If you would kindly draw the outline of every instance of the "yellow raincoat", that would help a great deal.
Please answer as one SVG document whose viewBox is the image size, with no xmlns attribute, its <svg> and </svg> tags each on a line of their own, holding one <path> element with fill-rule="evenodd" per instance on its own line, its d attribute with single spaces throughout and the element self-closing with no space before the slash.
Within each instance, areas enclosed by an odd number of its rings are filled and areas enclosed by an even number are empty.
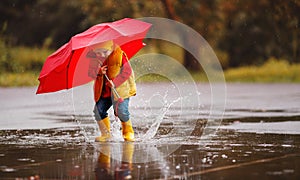
<svg viewBox="0 0 300 180">
<path fill-rule="evenodd" d="M 109 79 L 113 79 L 121 73 L 122 69 L 122 59 L 123 53 L 127 59 L 127 57 L 125 53 L 124 53 L 120 47 L 116 47 L 115 49 L 109 56 L 106 60 L 107 62 L 107 75 Z M 136 85 L 134 79 L 134 73 L 133 70 L 129 78 L 123 83 L 120 86 L 116 87 L 116 89 L 121 98 L 125 99 L 130 97 L 136 95 Z M 104 75 L 101 75 L 96 78 L 94 86 L 94 99 L 96 103 L 100 98 L 102 93 Z M 118 100 L 118 99 L 114 93 L 114 101 Z"/>
</svg>

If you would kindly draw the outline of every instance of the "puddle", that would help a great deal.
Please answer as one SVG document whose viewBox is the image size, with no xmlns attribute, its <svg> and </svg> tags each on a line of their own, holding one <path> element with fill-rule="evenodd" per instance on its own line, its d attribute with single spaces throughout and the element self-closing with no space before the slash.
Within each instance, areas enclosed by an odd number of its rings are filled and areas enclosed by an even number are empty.
<svg viewBox="0 0 300 180">
<path fill-rule="evenodd" d="M 195 144 L 190 145 L 182 143 L 174 152 L 165 157 L 159 144 L 154 145 L 137 142 L 133 143 L 120 143 L 116 142 L 106 143 L 85 144 L 75 135 L 79 131 L 67 132 L 74 135 L 67 138 L 67 142 L 52 140 L 47 141 L 49 142 L 38 141 L 31 144 L 19 143 L 24 136 L 27 137 L 29 132 L 23 133 L 19 133 L 19 138 L 9 141 L 14 143 L 0 143 L 0 149 L 1 155 L 0 176 L 3 178 L 29 177 L 37 175 L 42 179 L 69 179 L 75 178 L 94 179 L 97 177 L 108 177 L 110 178 L 126 176 L 130 175 L 133 179 L 195 179 L 204 178 L 213 179 L 221 176 L 225 179 L 231 179 L 233 173 L 237 179 L 241 178 L 246 176 L 250 178 L 261 177 L 259 178 L 286 177 L 290 179 L 299 177 L 299 167 L 295 165 L 300 163 L 300 137 L 296 135 L 279 135 L 243 133 L 222 130 L 204 146 L 200 146 Z M 142 155 L 145 158 L 152 158 L 156 161 L 149 161 L 145 163 L 138 163 L 134 160 L 139 159 L 138 155 Z M 30 132 L 42 137 L 42 133 L 49 134 L 49 131 L 45 132 Z M 143 150 L 144 154 L 139 153 Z M 65 137 L 60 135 L 56 137 Z M 170 142 L 168 145 L 173 146 Z"/>
<path fill-rule="evenodd" d="M 136 99 L 130 104 L 134 110 L 132 114 L 134 128 L 139 141 L 132 143 L 127 143 L 120 141 L 101 143 L 93 142 L 94 137 L 99 133 L 92 115 L 92 105 L 79 98 L 74 111 L 71 99 L 73 95 L 65 92 L 42 96 L 30 95 L 36 90 L 32 88 L 16 89 L 0 89 L 0 110 L 1 114 L 0 129 L 0 179 L 100 179 L 123 179 L 127 178 L 138 179 L 241 179 L 246 177 L 250 179 L 300 179 L 300 149 L 299 120 L 300 114 L 299 85 L 291 84 L 259 85 L 247 84 L 243 85 L 233 84 L 228 84 L 228 102 L 221 126 L 215 126 L 219 129 L 207 128 L 213 132 L 209 137 L 202 138 L 204 129 L 208 122 L 210 102 L 209 97 L 209 85 L 198 85 L 199 92 L 201 92 L 201 104 L 196 108 L 192 102 L 189 106 L 179 107 L 181 100 L 173 93 L 152 93 L 157 89 L 164 91 L 162 84 L 159 88 L 144 84 L 141 97 L 153 97 L 143 104 Z M 10 94 L 19 94 L 19 104 L 15 104 L 8 98 Z M 120 132 L 117 120 L 113 126 L 115 131 Z M 152 107 L 146 104 L 152 102 Z M 216 115 L 212 118 L 221 118 Z"/>
</svg>

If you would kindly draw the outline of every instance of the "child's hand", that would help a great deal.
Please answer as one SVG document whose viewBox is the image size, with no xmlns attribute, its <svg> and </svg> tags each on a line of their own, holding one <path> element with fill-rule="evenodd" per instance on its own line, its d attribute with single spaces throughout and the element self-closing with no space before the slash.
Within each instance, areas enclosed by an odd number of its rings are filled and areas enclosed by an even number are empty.
<svg viewBox="0 0 300 180">
<path fill-rule="evenodd" d="M 107 65 L 102 66 L 100 67 L 100 71 L 102 74 L 100 75 L 102 75 L 106 74 L 107 70 Z"/>
</svg>

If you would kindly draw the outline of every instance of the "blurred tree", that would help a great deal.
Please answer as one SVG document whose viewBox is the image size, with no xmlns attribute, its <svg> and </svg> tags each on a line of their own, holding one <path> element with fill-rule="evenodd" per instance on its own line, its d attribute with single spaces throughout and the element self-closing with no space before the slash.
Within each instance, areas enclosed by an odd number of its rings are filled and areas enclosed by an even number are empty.
<svg viewBox="0 0 300 180">
<path fill-rule="evenodd" d="M 61 46 L 68 41 L 69 41 L 70 37 L 84 30 L 86 28 L 82 24 L 86 17 L 84 13 L 81 10 L 81 4 L 80 0 L 65 1 L 55 0 L 47 1 L 49 0 L 38 0 L 33 9 L 35 10 L 31 13 L 29 17 L 32 23 L 31 31 L 33 35 L 39 35 L 40 42 L 37 43 L 44 44 L 46 40 L 50 39 L 52 46 L 56 48 Z"/>
<path fill-rule="evenodd" d="M 133 18 L 139 18 L 153 16 L 162 16 L 164 15 L 160 1 L 154 0 L 144 0 L 140 1 L 132 0 L 125 1 L 119 0 L 106 1 L 100 0 L 82 0 L 82 11 L 86 14 L 87 20 L 90 24 L 88 25 L 95 24 L 105 22 L 115 21 L 124 18 L 128 17 Z"/>
<path fill-rule="evenodd" d="M 18 40 L 17 35 L 18 37 L 18 32 L 25 28 L 25 23 L 29 23 L 27 21 L 26 14 L 28 11 L 29 7 L 34 5 L 36 1 L 34 0 L 23 1 L 17 0 L 3 0 L 1 1 L 0 2 L 0 25 L 3 29 L 4 25 L 6 27 L 4 31 L 2 33 L 3 36 L 6 36 L 6 40 L 10 42 L 11 43 L 16 44 Z M 14 37 L 13 35 L 14 33 L 15 35 Z"/>
<path fill-rule="evenodd" d="M 254 1 L 220 0 L 203 0 L 199 1 L 195 0 L 180 0 L 176 1 L 172 0 L 161 0 L 165 10 L 169 18 L 176 20 L 188 25 L 200 33 L 209 43 L 214 49 L 227 57 L 224 61 L 229 60 L 229 65 L 234 67 L 242 65 L 255 64 L 260 64 L 270 57 L 285 58 L 292 62 L 300 59 L 299 44 L 300 31 L 299 26 L 300 10 L 300 0 L 262 0 L 258 2 Z M 190 69 L 198 69 L 196 62 L 189 52 L 185 52 L 184 65 Z M 194 41 L 186 38 L 182 37 L 187 46 L 193 46 Z"/>
<path fill-rule="evenodd" d="M 267 51 L 269 56 L 274 55 L 279 58 L 285 57 L 292 62 L 300 62 L 300 31 L 299 27 L 300 19 L 300 0 L 276 0 L 269 3 L 272 9 L 274 32 L 276 35 L 272 42 L 275 45 L 276 41 L 279 46 L 280 52 L 275 47 Z"/>
<path fill-rule="evenodd" d="M 219 33 L 222 27 L 222 23 L 219 15 L 216 10 L 218 7 L 218 0 L 204 0 L 200 1 L 196 0 L 180 0 L 176 1 L 170 0 L 161 0 L 167 15 L 171 19 L 182 22 L 197 31 L 212 45 L 216 44 L 218 39 Z M 195 71 L 200 69 L 200 65 L 193 55 L 188 52 L 189 51 L 184 50 L 184 58 L 183 63 L 186 68 L 190 70 L 194 70 Z M 197 47 L 198 48 L 201 46 L 199 42 L 195 42 L 193 37 L 187 36 L 181 38 L 184 45 L 188 49 Z"/>
<path fill-rule="evenodd" d="M 108 22 L 118 20 L 126 17 L 130 17 L 134 14 L 133 8 L 130 1 L 115 0 L 111 1 L 95 0 L 82 0 L 81 3 L 83 8 L 82 9 L 85 14 L 86 14 L 87 18 L 87 22 L 89 22 L 89 25 L 96 24 L 103 22 Z"/>
<path fill-rule="evenodd" d="M 219 48 L 228 52 L 230 60 L 230 66 L 234 67 L 242 65 L 255 64 L 261 63 L 270 57 L 285 58 L 292 62 L 300 58 L 299 49 L 299 35 L 300 37 L 299 23 L 300 13 L 296 13 L 300 11 L 300 1 L 294 0 L 276 0 L 246 1 L 224 0 L 220 2 L 222 13 L 225 17 L 224 19 L 225 27 L 223 36 L 219 41 Z"/>
<path fill-rule="evenodd" d="M 70 37 L 77 33 L 82 32 L 92 25 L 103 22 L 112 21 L 128 17 L 136 18 L 152 16 L 161 17 L 167 17 L 181 22 L 189 26 L 199 32 L 217 52 L 221 51 L 222 56 L 228 57 L 230 66 L 237 66 L 250 64 L 261 63 L 272 56 L 279 58 L 285 58 L 292 62 L 300 61 L 300 52 L 299 48 L 300 34 L 299 26 L 300 12 L 300 0 L 268 0 L 252 1 L 246 0 L 242 1 L 236 0 L 144 0 L 137 1 L 133 0 L 124 1 L 118 0 L 107 1 L 101 0 L 74 0 L 70 1 L 52 0 L 0 0 L 0 24 L 6 44 L 8 42 L 12 45 L 43 46 L 56 48 L 68 41 Z M 188 69 L 195 70 L 199 69 L 199 65 L 192 55 L 184 51 L 184 64 Z M 195 47 L 194 40 L 186 37 L 181 37 L 182 41 L 187 46 Z"/>
<path fill-rule="evenodd" d="M 1 11 L 0 9 L 1 17 L 0 21 L 1 25 L 7 22 L 7 28 L 5 35 L 9 37 L 9 40 L 12 45 L 24 45 L 28 46 L 43 45 L 44 41 L 50 39 L 52 47 L 58 47 L 67 42 L 70 37 L 83 29 L 81 23 L 85 17 L 80 9 L 81 5 L 79 0 L 67 1 L 53 0 L 49 1 L 45 0 L 30 0 L 26 1 L 20 0 L 2 0 L 0 3 Z"/>
</svg>

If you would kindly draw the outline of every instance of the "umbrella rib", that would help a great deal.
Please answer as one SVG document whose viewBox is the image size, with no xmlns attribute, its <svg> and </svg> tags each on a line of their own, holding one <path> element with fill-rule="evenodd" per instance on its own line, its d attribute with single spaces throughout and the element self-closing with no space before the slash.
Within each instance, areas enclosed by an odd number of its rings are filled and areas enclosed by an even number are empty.
<svg viewBox="0 0 300 180">
<path fill-rule="evenodd" d="M 68 87 L 69 80 L 68 76 L 69 72 L 69 67 L 71 62 L 72 56 L 73 58 L 74 51 L 72 50 L 69 61 L 68 61 L 66 73 L 66 89 L 70 89 Z"/>
<path fill-rule="evenodd" d="M 109 24 L 106 26 L 108 26 L 112 29 L 119 33 L 123 36 L 127 36 L 127 34 L 125 34 L 125 33 L 121 31 L 113 25 Z"/>
</svg>

